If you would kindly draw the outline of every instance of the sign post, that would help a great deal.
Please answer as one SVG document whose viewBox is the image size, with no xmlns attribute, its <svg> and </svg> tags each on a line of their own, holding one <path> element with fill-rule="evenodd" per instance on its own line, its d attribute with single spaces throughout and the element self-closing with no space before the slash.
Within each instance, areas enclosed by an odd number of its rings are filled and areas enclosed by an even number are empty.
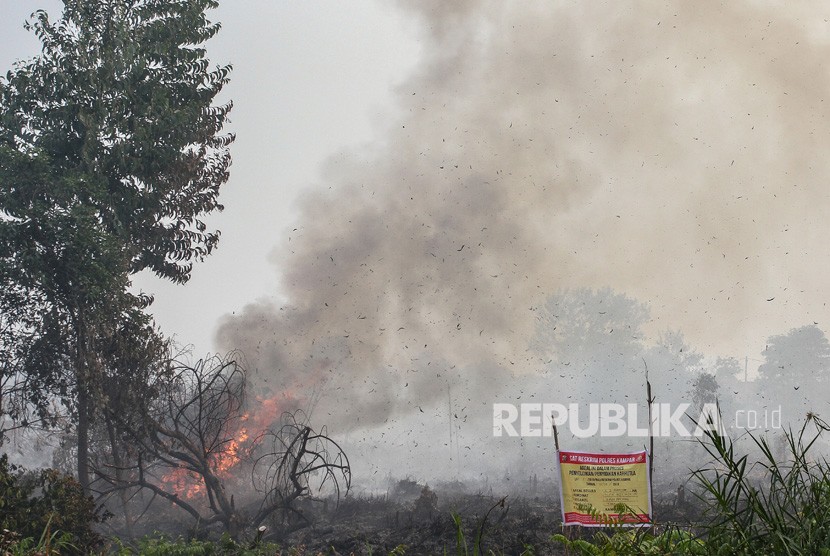
<svg viewBox="0 0 830 556">
<path fill-rule="evenodd" d="M 560 482 L 560 498 L 562 509 L 563 525 L 575 525 L 599 527 L 615 524 L 629 526 L 651 526 L 652 520 L 650 471 L 648 453 L 644 450 L 636 453 L 610 454 L 556 450 Z"/>
</svg>

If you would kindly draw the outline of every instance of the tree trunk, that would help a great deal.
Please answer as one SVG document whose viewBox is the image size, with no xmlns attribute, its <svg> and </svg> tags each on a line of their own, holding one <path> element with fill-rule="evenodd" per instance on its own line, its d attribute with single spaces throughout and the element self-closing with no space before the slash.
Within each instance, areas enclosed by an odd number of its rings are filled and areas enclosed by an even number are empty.
<svg viewBox="0 0 830 556">
<path fill-rule="evenodd" d="M 77 355 L 75 372 L 78 404 L 77 442 L 77 462 L 78 480 L 85 494 L 90 494 L 89 451 L 90 412 L 91 408 L 90 400 L 87 349 L 87 332 L 83 315 L 80 309 L 77 309 L 76 318 L 76 327 Z"/>
<path fill-rule="evenodd" d="M 124 465 L 119 448 L 115 427 L 111 419 L 107 416 L 106 423 L 112 454 L 113 463 L 115 470 L 115 480 L 117 485 L 121 486 L 126 482 Z M 127 490 L 122 488 L 119 492 L 120 499 L 125 522 L 125 529 L 128 539 L 135 539 L 133 528 L 133 521 L 129 505 L 129 494 Z"/>
<path fill-rule="evenodd" d="M 78 480 L 83 489 L 85 494 L 89 494 L 90 488 L 89 459 L 89 427 L 90 423 L 89 414 L 90 409 L 89 398 L 89 393 L 84 381 L 78 380 L 78 413 L 77 436 L 77 458 Z"/>
</svg>

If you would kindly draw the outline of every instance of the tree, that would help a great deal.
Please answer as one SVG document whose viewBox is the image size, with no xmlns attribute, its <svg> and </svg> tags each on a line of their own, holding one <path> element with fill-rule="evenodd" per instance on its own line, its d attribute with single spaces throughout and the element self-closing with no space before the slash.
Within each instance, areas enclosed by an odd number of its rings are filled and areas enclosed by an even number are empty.
<svg viewBox="0 0 830 556">
<path fill-rule="evenodd" d="M 277 521 L 285 533 L 311 524 L 310 520 L 295 504 L 302 499 L 319 500 L 327 487 L 338 502 L 342 494 L 347 494 L 351 486 L 351 465 L 343 449 L 328 434 L 325 428 L 318 432 L 309 425 L 307 415 L 299 410 L 282 416 L 280 428 L 267 430 L 259 443 L 253 470 L 254 486 L 265 497 L 250 519 L 254 525 L 258 525 L 277 511 L 282 510 L 282 520 Z M 299 519 L 292 524 L 292 517 Z"/>
<path fill-rule="evenodd" d="M 86 496 L 77 481 L 52 469 L 30 472 L 9 463 L 7 454 L 0 455 L 0 527 L 4 534 L 0 534 L 0 550 L 3 554 L 26 553 L 54 554 L 58 551 L 24 551 L 22 547 L 4 546 L 3 540 L 11 540 L 15 537 L 35 539 L 56 535 L 51 540 L 55 540 L 61 554 L 83 554 L 98 553 L 102 547 L 104 539 L 95 529 L 95 524 L 102 522 L 106 517 L 95 504 L 91 497 Z"/>
<path fill-rule="evenodd" d="M 636 300 L 607 288 L 598 289 L 579 288 L 563 291 L 551 297 L 539 312 L 539 333 L 535 342 L 543 353 L 550 353 L 565 362 L 576 362 L 586 365 L 605 365 L 609 362 L 624 360 L 628 362 L 637 360 L 643 348 L 641 329 L 649 319 L 648 307 Z"/>
<path fill-rule="evenodd" d="M 597 290 L 579 288 L 560 292 L 550 298 L 538 312 L 538 331 L 533 343 L 540 353 L 552 357 L 559 375 L 557 387 L 578 399 L 594 402 L 611 400 L 623 403 L 640 398 L 645 389 L 645 376 L 641 357 L 644 349 L 642 328 L 648 320 L 648 308 L 636 300 L 607 288 Z"/>
<path fill-rule="evenodd" d="M 766 348 L 763 353 L 764 361 L 759 368 L 759 386 L 762 392 L 761 398 L 774 404 L 781 404 L 784 409 L 785 420 L 795 420 L 798 413 L 803 414 L 810 410 L 822 411 L 828 404 L 822 394 L 826 391 L 830 364 L 830 343 L 824 333 L 815 324 L 811 324 L 792 329 L 786 334 L 773 336 L 768 339 Z"/>
<path fill-rule="evenodd" d="M 28 25 L 42 41 L 42 54 L 30 61 L 17 64 L 0 84 L 0 286 L 25 292 L 18 305 L 39 299 L 43 316 L 34 328 L 41 349 L 27 354 L 23 366 L 27 375 L 36 376 L 71 407 L 77 425 L 79 481 L 89 488 L 88 441 L 90 427 L 103 398 L 99 386 L 105 363 L 100 352 L 127 320 L 146 327 L 150 321 L 143 311 L 153 299 L 129 292 L 131 274 L 146 269 L 180 284 L 188 281 L 193 263 L 209 255 L 219 240 L 219 231 L 209 231 L 203 216 L 223 208 L 218 201 L 219 188 L 227 181 L 233 135 L 221 134 L 232 104 L 213 104 L 228 79 L 230 65 L 210 70 L 203 43 L 219 32 L 219 25 L 207 21 L 205 11 L 218 5 L 215 0 L 64 0 L 64 13 L 55 23 L 41 10 Z M 25 324 L 12 324 L 12 330 L 25 331 Z"/>
<path fill-rule="evenodd" d="M 718 357 L 715 366 L 715 376 L 719 384 L 726 388 L 732 388 L 737 386 L 739 382 L 743 382 L 746 374 L 746 365 L 748 361 L 743 364 L 734 357 Z"/>
<path fill-rule="evenodd" d="M 47 385 L 37 382 L 38 376 L 30 376 L 25 372 L 24 365 L 36 348 L 35 341 L 39 336 L 38 331 L 41 320 L 38 310 L 38 299 L 26 299 L 26 292 L 13 286 L 0 290 L 0 447 L 9 433 L 21 429 L 25 429 L 38 425 L 52 424 L 56 415 L 46 393 Z"/>
<path fill-rule="evenodd" d="M 701 371 L 703 366 L 703 356 L 690 345 L 681 331 L 667 329 L 660 333 L 655 343 L 648 351 L 645 356 L 650 372 L 649 376 L 653 391 L 661 403 L 672 403 L 677 404 L 687 401 L 688 385 Z"/>
<path fill-rule="evenodd" d="M 253 416 L 260 407 L 246 403 L 247 375 L 232 353 L 225 358 L 215 357 L 195 362 L 172 361 L 170 372 L 161 374 L 154 390 L 156 394 L 143 415 L 111 413 L 116 436 L 124 438 L 120 460 L 102 457 L 96 474 L 105 485 L 99 490 L 106 494 L 119 494 L 131 489 L 144 489 L 187 512 L 198 527 L 219 523 L 233 536 L 237 536 L 244 526 L 257 526 L 278 514 L 281 529 L 288 531 L 311 524 L 309 520 L 297 506 L 298 502 L 317 496 L 329 487 L 337 499 L 350 488 L 351 472 L 348 459 L 342 449 L 325 432 L 312 429 L 302 411 L 271 416 L 274 421 L 265 423 Z"/>
<path fill-rule="evenodd" d="M 207 524 L 220 521 L 229 529 L 235 527 L 236 509 L 222 476 L 226 462 L 239 460 L 237 435 L 242 426 L 243 410 L 245 398 L 245 372 L 234 358 L 200 360 L 194 365 L 172 361 L 169 376 L 160 375 L 154 398 L 143 411 L 124 414 L 112 411 L 107 415 L 124 444 L 132 447 L 131 452 L 122 454 L 119 461 L 102 459 L 96 473 L 109 487 L 101 487 L 100 491 L 118 493 L 134 487 L 147 489 L 177 505 L 189 513 L 199 522 Z M 188 495 L 188 488 L 198 492 L 198 500 L 207 502 L 209 516 L 203 516 L 198 505 Z"/>
<path fill-rule="evenodd" d="M 822 331 L 815 325 L 811 324 L 803 327 L 791 329 L 787 334 L 773 336 L 768 339 L 766 348 L 763 353 L 765 361 L 759 368 L 759 374 L 761 379 L 771 384 L 776 384 L 780 387 L 786 385 L 799 385 L 802 380 L 814 385 L 826 381 L 825 376 L 830 366 L 830 343 Z"/>
<path fill-rule="evenodd" d="M 720 386 L 714 374 L 706 372 L 701 372 L 690 381 L 690 386 L 689 397 L 693 408 L 699 412 L 705 404 L 717 404 Z"/>
</svg>

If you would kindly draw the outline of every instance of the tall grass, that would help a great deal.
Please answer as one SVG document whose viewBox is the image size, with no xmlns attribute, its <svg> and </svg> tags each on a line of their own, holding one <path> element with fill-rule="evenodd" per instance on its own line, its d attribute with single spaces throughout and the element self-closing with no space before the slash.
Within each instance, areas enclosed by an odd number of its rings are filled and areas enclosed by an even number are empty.
<svg viewBox="0 0 830 556">
<path fill-rule="evenodd" d="M 702 500 L 707 504 L 709 522 L 705 526 L 705 541 L 711 552 L 729 554 L 830 555 L 830 468 L 826 458 L 812 455 L 823 433 L 830 431 L 830 426 L 815 415 L 809 414 L 799 431 L 788 430 L 783 433 L 786 444 L 785 454 L 777 455 L 766 438 L 751 434 L 747 435 L 760 452 L 759 458 L 751 464 L 748 455 L 738 455 L 731 439 L 708 430 L 703 445 L 714 460 L 707 466 L 692 473 L 703 488 Z"/>
</svg>

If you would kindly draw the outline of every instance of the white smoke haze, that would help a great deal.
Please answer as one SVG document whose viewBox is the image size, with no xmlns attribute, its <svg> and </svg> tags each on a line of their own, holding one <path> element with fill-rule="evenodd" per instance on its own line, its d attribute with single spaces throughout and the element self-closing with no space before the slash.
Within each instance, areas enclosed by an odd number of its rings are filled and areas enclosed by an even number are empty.
<svg viewBox="0 0 830 556">
<path fill-rule="evenodd" d="M 610 288 L 648 306 L 650 317 L 644 328 L 651 346 L 665 329 L 680 329 L 691 346 L 707 356 L 760 357 L 766 337 L 815 321 L 822 327 L 830 315 L 824 301 L 828 238 L 830 118 L 830 71 L 830 7 L 810 2 L 513 2 L 437 1 L 400 4 L 423 24 L 424 63 L 398 90 L 399 113 L 390 115 L 378 141 L 364 150 L 331 157 L 319 187 L 300 200 L 297 221 L 272 255 L 287 307 L 253 303 L 221 324 L 217 341 L 223 349 L 241 349 L 269 389 L 322 392 L 314 417 L 351 438 L 430 453 L 448 449 L 448 422 L 448 407 L 468 413 L 476 435 L 488 437 L 493 401 L 563 402 L 571 386 L 533 344 L 539 325 L 539 310 L 552 295 L 569 288 Z M 616 395 L 604 377 L 589 377 L 583 391 Z M 489 439 L 490 448 L 468 450 L 484 459 L 505 446 Z M 427 446 L 413 448 L 414 438 L 426 438 Z"/>
</svg>

